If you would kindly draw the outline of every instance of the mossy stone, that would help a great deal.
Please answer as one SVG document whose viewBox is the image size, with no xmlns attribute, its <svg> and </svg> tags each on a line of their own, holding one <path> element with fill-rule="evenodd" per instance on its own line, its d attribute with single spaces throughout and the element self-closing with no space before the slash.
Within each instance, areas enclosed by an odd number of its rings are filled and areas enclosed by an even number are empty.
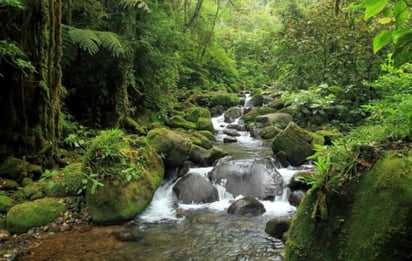
<svg viewBox="0 0 412 261">
<path fill-rule="evenodd" d="M 187 121 L 183 117 L 179 115 L 175 115 L 175 116 L 170 117 L 167 122 L 167 126 L 171 127 L 172 128 L 180 128 L 188 130 L 191 129 L 196 129 L 196 123 Z"/>
<path fill-rule="evenodd" d="M 129 137 L 124 141 L 129 141 L 118 148 L 124 155 L 135 155 L 132 153 L 138 151 L 138 157 L 129 159 L 123 158 L 124 162 L 117 166 L 117 172 L 115 168 L 108 169 L 103 167 L 104 171 L 114 171 L 117 173 L 106 173 L 103 175 L 99 174 L 103 185 L 93 189 L 93 184 L 89 183 L 86 192 L 87 204 L 91 211 L 93 220 L 98 223 L 105 224 L 113 224 L 131 220 L 145 208 L 151 201 L 154 193 L 161 183 L 165 172 L 163 163 L 156 151 L 148 144 L 144 138 L 133 138 Z M 139 176 L 128 180 L 124 170 L 130 170 L 131 161 L 137 168 L 137 172 Z M 98 166 L 101 162 L 94 162 Z"/>
<path fill-rule="evenodd" d="M 6 195 L 0 195 L 0 213 L 3 213 L 8 211 L 13 205 L 13 199 Z"/>
<path fill-rule="evenodd" d="M 176 167 L 182 164 L 185 160 L 189 159 L 190 153 L 192 149 L 192 142 L 189 137 L 185 136 L 180 132 L 175 131 L 164 128 L 159 128 L 149 131 L 147 137 L 148 143 L 155 149 L 158 154 L 164 156 L 164 162 L 167 167 Z"/>
<path fill-rule="evenodd" d="M 213 124 L 213 123 L 210 118 L 199 118 L 196 123 L 196 129 L 199 130 L 204 130 L 212 132 L 216 131 L 215 130 Z"/>
<path fill-rule="evenodd" d="M 47 224 L 55 220 L 61 214 L 67 210 L 65 204 L 61 202 L 51 198 L 46 198 L 37 200 L 16 205 L 11 208 L 8 212 L 6 218 L 7 228 L 11 233 L 20 234 L 25 232 L 34 227 L 42 226 Z"/>
<path fill-rule="evenodd" d="M 210 111 L 206 108 L 201 107 L 197 106 L 194 106 L 185 111 L 185 113 L 183 117 L 188 121 L 192 122 L 196 122 L 200 119 L 198 118 L 210 118 L 211 116 L 211 115 Z"/>
<path fill-rule="evenodd" d="M 82 171 L 83 167 L 83 163 L 73 163 L 68 165 L 58 172 L 58 174 L 51 179 L 47 184 L 45 191 L 48 196 L 55 197 L 63 197 L 76 196 L 83 192 L 83 188 L 84 186 L 83 181 L 86 176 L 86 174 Z"/>
<path fill-rule="evenodd" d="M 277 135 L 282 132 L 282 130 L 274 126 L 269 126 L 262 128 L 259 133 L 259 136 L 263 139 L 272 139 Z"/>
<path fill-rule="evenodd" d="M 0 177 L 2 177 L 14 180 L 19 183 L 26 177 L 36 176 L 40 176 L 42 172 L 42 168 L 40 166 L 34 165 L 31 164 L 26 161 L 16 158 L 12 157 L 8 157 L 0 166 Z"/>
<path fill-rule="evenodd" d="M 296 166 L 303 164 L 306 160 L 307 157 L 313 154 L 313 147 L 312 142 L 313 138 L 309 131 L 305 130 L 291 121 L 286 128 L 273 139 L 272 147 L 272 151 L 276 154 L 283 151 L 291 165 Z"/>
<path fill-rule="evenodd" d="M 45 197 L 45 191 L 47 184 L 42 182 L 35 182 L 23 188 L 22 190 L 24 198 L 27 199 L 33 200 L 38 199 Z"/>
<path fill-rule="evenodd" d="M 273 237 L 277 238 L 278 239 L 282 239 L 283 236 L 285 232 L 287 232 L 290 226 L 292 218 L 285 217 L 283 218 L 274 218 L 270 220 L 266 223 L 265 232 Z"/>
<path fill-rule="evenodd" d="M 210 108 L 218 106 L 222 106 L 223 108 L 227 108 L 238 105 L 240 102 L 240 100 L 236 93 L 230 93 L 222 91 L 215 91 L 217 92 L 212 92 L 198 93 L 192 96 L 190 99 L 200 106 Z"/>
<path fill-rule="evenodd" d="M 5 190 L 17 190 L 19 186 L 19 184 L 14 180 L 10 179 L 6 179 L 0 178 L 0 189 Z"/>
<path fill-rule="evenodd" d="M 364 260 L 368 261 L 387 260 L 407 260 L 411 259 L 412 228 L 412 150 L 406 154 L 401 151 L 387 151 L 383 157 L 376 162 L 372 169 L 361 176 L 359 182 L 352 182 L 343 188 L 339 193 L 331 192 L 326 195 L 328 211 L 328 217 L 325 221 L 314 220 L 310 217 L 313 210 L 313 206 L 317 199 L 316 192 L 310 190 L 299 206 L 291 225 L 289 238 L 286 244 L 285 260 Z"/>
<path fill-rule="evenodd" d="M 242 118 L 246 124 L 250 123 L 255 121 L 256 117 L 266 114 L 273 113 L 277 110 L 274 109 L 269 107 L 259 107 L 253 109 L 244 115 L 243 114 Z"/>
<path fill-rule="evenodd" d="M 216 136 L 215 138 L 214 132 L 202 130 L 198 131 L 198 133 L 199 133 L 205 137 L 210 141 L 216 141 Z"/>
</svg>

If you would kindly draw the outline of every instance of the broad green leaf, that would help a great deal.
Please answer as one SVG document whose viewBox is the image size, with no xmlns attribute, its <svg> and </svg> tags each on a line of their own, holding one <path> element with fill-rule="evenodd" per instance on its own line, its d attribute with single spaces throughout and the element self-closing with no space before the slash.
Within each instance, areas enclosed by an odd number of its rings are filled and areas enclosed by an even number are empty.
<svg viewBox="0 0 412 261">
<path fill-rule="evenodd" d="M 388 4 L 388 0 L 364 0 L 362 3 L 365 8 L 366 8 L 365 13 L 365 18 L 363 19 L 367 20 L 371 17 L 377 14 L 382 11 L 387 4 Z"/>
<path fill-rule="evenodd" d="M 389 44 L 392 40 L 392 33 L 391 31 L 383 30 L 374 37 L 373 42 L 373 49 L 374 53 L 376 53 L 385 46 Z"/>
<path fill-rule="evenodd" d="M 395 43 L 400 39 L 405 36 L 405 35 L 410 34 L 412 33 L 412 29 L 410 26 L 409 28 L 399 29 L 393 31 L 392 34 L 393 42 L 395 42 Z"/>
<path fill-rule="evenodd" d="M 378 18 L 378 22 L 381 24 L 386 24 L 392 21 L 392 17 L 384 17 L 379 19 Z"/>
<path fill-rule="evenodd" d="M 403 1 L 396 1 L 395 5 L 394 6 L 394 12 L 396 24 L 397 29 L 400 25 L 401 25 L 405 23 L 409 17 L 410 12 L 409 8 L 405 2 Z"/>
</svg>

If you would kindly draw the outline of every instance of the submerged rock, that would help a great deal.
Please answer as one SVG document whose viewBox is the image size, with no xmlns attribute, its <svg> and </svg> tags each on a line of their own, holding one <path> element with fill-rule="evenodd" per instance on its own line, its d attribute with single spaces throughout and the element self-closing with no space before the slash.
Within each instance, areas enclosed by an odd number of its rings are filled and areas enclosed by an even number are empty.
<svg viewBox="0 0 412 261">
<path fill-rule="evenodd" d="M 213 202 L 218 200 L 218 192 L 216 188 L 212 185 L 210 181 L 199 175 L 190 173 L 180 179 L 173 188 L 173 191 L 176 195 L 179 200 L 186 204 L 197 203 L 204 203 Z"/>
<path fill-rule="evenodd" d="M 232 203 L 228 209 L 228 213 L 230 214 L 237 215 L 241 216 L 246 215 L 258 216 L 263 214 L 266 211 L 262 203 L 261 203 L 256 199 L 253 197 L 249 196 L 237 200 Z"/>
<path fill-rule="evenodd" d="M 226 190 L 234 196 L 243 195 L 247 195 L 259 198 L 260 199 L 272 198 L 277 195 L 281 194 L 283 187 L 283 178 L 276 169 L 275 162 L 269 158 L 264 158 L 262 159 L 253 159 L 220 161 L 216 166 L 209 174 L 210 179 L 214 182 L 218 183 L 226 188 Z"/>
</svg>

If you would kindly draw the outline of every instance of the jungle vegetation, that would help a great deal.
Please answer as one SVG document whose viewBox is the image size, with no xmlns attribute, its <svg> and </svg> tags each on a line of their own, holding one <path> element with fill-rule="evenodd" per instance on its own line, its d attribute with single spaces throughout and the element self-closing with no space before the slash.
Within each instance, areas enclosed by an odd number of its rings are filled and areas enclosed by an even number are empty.
<svg viewBox="0 0 412 261">
<path fill-rule="evenodd" d="M 399 141 L 411 138 L 412 114 L 411 64 L 410 38 L 412 34 L 409 18 L 412 2 L 408 0 L 387 1 L 383 0 L 181 0 L 162 1 L 152 0 L 68 0 L 0 0 L 0 160 L 13 155 L 47 167 L 60 165 L 60 148 L 65 147 L 81 147 L 94 130 L 114 128 L 132 128 L 139 133 L 144 133 L 150 124 L 162 125 L 181 108 L 187 97 L 194 93 L 214 91 L 233 93 L 243 90 L 281 93 L 284 106 L 291 111 L 300 124 L 311 129 L 334 128 L 346 134 L 357 133 L 351 137 L 358 141 L 390 139 Z"/>
</svg>

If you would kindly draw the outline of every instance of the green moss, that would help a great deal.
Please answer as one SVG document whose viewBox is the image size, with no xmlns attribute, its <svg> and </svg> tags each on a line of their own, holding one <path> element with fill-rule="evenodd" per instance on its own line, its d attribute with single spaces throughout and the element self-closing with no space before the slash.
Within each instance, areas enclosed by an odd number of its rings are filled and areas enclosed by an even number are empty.
<svg viewBox="0 0 412 261">
<path fill-rule="evenodd" d="M 202 130 L 197 132 L 201 134 L 205 137 L 210 141 L 215 141 L 216 139 L 215 135 L 212 132 L 208 131 Z"/>
<path fill-rule="evenodd" d="M 282 130 L 276 127 L 272 126 L 268 126 L 263 128 L 262 128 L 259 134 L 262 139 L 272 139 L 282 131 Z"/>
<path fill-rule="evenodd" d="M 7 212 L 13 205 L 13 199 L 9 197 L 6 195 L 0 195 L 0 213 Z"/>
<path fill-rule="evenodd" d="M 150 131 L 147 136 L 147 140 L 150 145 L 155 149 L 158 154 L 163 156 L 164 158 L 165 165 L 169 167 L 176 167 L 183 163 L 183 161 L 188 159 L 192 148 L 192 142 L 189 137 L 185 135 L 180 131 L 174 131 L 163 128 L 158 128 Z"/>
<path fill-rule="evenodd" d="M 196 129 L 199 130 L 206 130 L 212 132 L 216 131 L 215 130 L 212 122 L 210 118 L 199 118 L 196 123 Z"/>
<path fill-rule="evenodd" d="M 317 197 L 314 192 L 309 192 L 300 205 L 292 223 L 290 236 L 286 244 L 286 260 L 377 260 L 409 260 L 412 256 L 410 249 L 412 242 L 412 151 L 406 155 L 400 156 L 401 152 L 389 152 L 373 166 L 373 168 L 362 176 L 359 183 L 353 182 L 339 193 L 330 192 L 326 196 L 328 207 L 328 219 L 324 221 L 318 221 L 310 218 L 314 203 Z"/>
<path fill-rule="evenodd" d="M 167 126 L 171 127 L 172 128 L 182 128 L 187 130 L 192 129 L 196 129 L 196 123 L 185 120 L 182 116 L 176 115 L 174 116 L 173 116 L 168 119 Z"/>
<path fill-rule="evenodd" d="M 227 108 L 238 105 L 240 101 L 239 97 L 235 94 L 233 93 L 229 93 L 221 91 L 216 91 L 218 92 L 213 92 L 201 93 L 193 95 L 190 99 L 200 106 L 210 108 L 218 106 L 224 106 L 222 107 Z"/>
<path fill-rule="evenodd" d="M 66 207 L 65 204 L 55 200 L 51 198 L 45 198 L 30 202 L 19 204 L 11 208 L 7 214 L 6 221 L 8 230 L 12 233 L 19 234 L 25 232 L 31 228 L 40 226 L 45 225 L 53 221 L 62 213 L 66 211 Z"/>
<path fill-rule="evenodd" d="M 211 115 L 210 111 L 206 108 L 195 106 L 193 106 L 186 111 L 183 117 L 188 121 L 193 122 L 197 122 L 199 118 L 210 118 L 211 116 Z"/>
<path fill-rule="evenodd" d="M 260 108 L 256 108 L 245 114 L 242 118 L 243 119 L 245 123 L 250 123 L 255 121 L 256 117 L 266 114 L 273 113 L 276 111 L 275 109 L 267 107 L 258 107 Z"/>
<path fill-rule="evenodd" d="M 83 167 L 83 163 L 73 163 L 68 165 L 60 171 L 59 171 L 57 175 L 47 182 L 47 185 L 45 191 L 48 196 L 57 197 L 61 197 L 76 196 L 82 193 L 84 185 L 83 180 L 87 175 L 82 171 Z"/>
</svg>

